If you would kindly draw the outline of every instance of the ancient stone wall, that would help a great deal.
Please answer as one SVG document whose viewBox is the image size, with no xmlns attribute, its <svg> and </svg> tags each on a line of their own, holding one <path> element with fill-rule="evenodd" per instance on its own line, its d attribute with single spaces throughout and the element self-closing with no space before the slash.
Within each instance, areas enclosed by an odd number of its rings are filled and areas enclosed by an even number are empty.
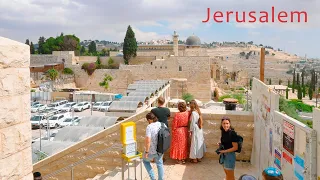
<svg viewBox="0 0 320 180">
<path fill-rule="evenodd" d="M 32 171 L 31 146 L 31 141 L 32 137 L 30 123 L 30 72 L 29 68 L 30 64 L 30 46 L 1 37 L 0 36 L 0 102 L 1 106 L 0 111 L 0 179 L 6 180 L 7 179 L 33 179 Z"/>
<path fill-rule="evenodd" d="M 121 93 L 125 93 L 127 86 L 133 82 L 132 75 L 130 71 L 129 70 L 107 69 L 96 69 L 92 75 L 90 76 L 83 70 L 78 66 L 74 66 L 73 70 L 75 74 L 75 82 L 77 87 L 89 90 L 96 91 L 104 92 Z M 110 89 L 106 90 L 102 87 L 98 85 L 103 79 L 105 74 L 111 75 L 113 77 L 113 81 L 109 82 L 109 88 Z"/>
<path fill-rule="evenodd" d="M 130 60 L 129 64 L 132 65 L 143 64 L 150 63 L 151 61 L 156 59 L 156 56 L 137 56 L 137 57 L 130 59 Z M 114 63 L 115 64 L 119 65 L 120 64 L 124 64 L 124 60 L 123 57 L 119 56 L 101 56 L 100 59 L 103 65 L 104 64 L 108 64 L 108 61 L 110 57 L 113 59 Z M 78 56 L 79 58 L 79 64 L 81 65 L 84 63 L 89 63 L 96 62 L 97 58 L 96 56 Z"/>
<path fill-rule="evenodd" d="M 42 66 L 48 64 L 60 63 L 62 61 L 59 61 L 57 56 L 53 55 L 31 55 L 30 58 L 30 65 L 33 66 Z"/>
<path fill-rule="evenodd" d="M 85 162 L 74 167 L 74 179 L 83 179 L 92 178 L 98 174 L 102 174 L 108 170 L 112 170 L 121 166 L 121 148 L 112 148 L 113 146 L 117 147 L 121 146 L 120 141 L 120 123 L 118 123 L 93 136 L 70 147 L 58 153 L 39 162 L 34 165 L 34 171 L 40 171 L 44 176 L 66 167 L 65 171 L 51 178 L 52 179 L 70 179 L 71 173 L 71 168 L 68 168 L 70 165 L 97 153 L 102 153 L 98 156 Z M 203 109 L 204 129 L 204 136 L 207 149 L 205 156 L 205 158 L 209 158 L 218 159 L 219 156 L 215 152 L 218 147 L 216 142 L 219 142 L 221 134 L 219 127 L 223 116 L 227 116 L 231 119 L 232 124 L 239 135 L 243 136 L 244 140 L 242 152 L 236 156 L 238 160 L 250 160 L 253 138 L 253 126 L 254 122 L 252 113 L 239 111 L 219 111 L 209 112 Z M 144 116 L 150 111 L 148 110 L 133 116 L 122 122 L 127 122 L 132 121 L 136 123 L 138 150 L 143 153 L 145 138 L 145 129 L 148 124 Z M 169 120 L 169 126 L 171 126 L 172 119 L 177 111 L 177 109 L 170 109 L 171 113 L 171 117 Z M 168 157 L 168 152 L 164 155 Z"/>
<path fill-rule="evenodd" d="M 150 64 L 131 66 L 121 65 L 120 68 L 121 69 L 131 70 L 134 80 L 144 80 L 161 79 L 182 78 L 187 78 L 187 86 L 188 92 L 192 94 L 197 99 L 203 101 L 207 101 L 211 100 L 210 66 L 209 57 L 205 56 L 200 57 L 192 56 L 187 57 L 171 57 L 165 60 L 154 60 Z"/>
</svg>

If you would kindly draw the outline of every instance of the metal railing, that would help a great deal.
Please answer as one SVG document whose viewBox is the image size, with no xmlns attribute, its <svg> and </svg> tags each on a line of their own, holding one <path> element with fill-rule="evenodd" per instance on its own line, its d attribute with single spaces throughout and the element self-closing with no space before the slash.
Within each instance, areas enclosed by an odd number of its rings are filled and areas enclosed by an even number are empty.
<svg viewBox="0 0 320 180">
<path fill-rule="evenodd" d="M 103 154 L 113 149 L 122 149 L 122 146 L 116 145 L 112 145 L 112 146 L 98 152 L 94 154 L 88 156 L 84 159 L 77 161 L 77 162 L 60 169 L 49 174 L 43 177 L 44 180 L 46 179 L 50 179 L 48 178 L 53 177 L 63 172 L 70 170 L 71 174 L 71 180 L 74 180 L 74 167 L 75 167 L 85 162 L 93 159 L 98 157 Z"/>
</svg>

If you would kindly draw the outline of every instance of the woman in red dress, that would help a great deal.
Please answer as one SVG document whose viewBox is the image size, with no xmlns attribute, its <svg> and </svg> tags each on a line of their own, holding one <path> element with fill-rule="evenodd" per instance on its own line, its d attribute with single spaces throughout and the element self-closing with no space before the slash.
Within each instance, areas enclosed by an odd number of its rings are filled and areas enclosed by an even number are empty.
<svg viewBox="0 0 320 180">
<path fill-rule="evenodd" d="M 189 111 L 187 111 L 186 103 L 182 102 L 178 103 L 178 108 L 180 112 L 176 113 L 172 122 L 172 139 L 170 153 L 170 158 L 175 159 L 180 163 L 181 163 L 185 164 L 185 160 L 187 159 L 189 154 L 188 141 L 188 135 L 189 115 Z"/>
</svg>

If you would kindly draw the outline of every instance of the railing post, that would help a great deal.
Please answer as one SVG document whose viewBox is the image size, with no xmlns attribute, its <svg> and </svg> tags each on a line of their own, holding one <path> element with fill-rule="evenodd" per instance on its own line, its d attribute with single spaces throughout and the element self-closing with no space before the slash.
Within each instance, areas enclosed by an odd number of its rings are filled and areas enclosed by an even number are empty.
<svg viewBox="0 0 320 180">
<path fill-rule="evenodd" d="M 71 168 L 71 180 L 74 180 L 74 167 L 72 163 Z"/>
</svg>

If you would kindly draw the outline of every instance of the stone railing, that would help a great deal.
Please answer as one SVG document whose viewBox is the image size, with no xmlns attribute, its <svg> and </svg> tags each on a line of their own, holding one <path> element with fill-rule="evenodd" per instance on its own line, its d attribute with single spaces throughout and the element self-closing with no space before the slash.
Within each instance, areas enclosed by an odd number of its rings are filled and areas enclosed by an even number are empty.
<svg viewBox="0 0 320 180">
<path fill-rule="evenodd" d="M 101 132 L 62 151 L 35 164 L 34 165 L 34 172 L 39 171 L 45 176 L 58 171 L 89 157 L 113 145 L 120 145 L 120 123 L 118 123 Z M 207 148 L 206 158 L 213 158 L 218 159 L 218 155 L 214 152 L 218 148 L 216 144 L 219 142 L 221 133 L 219 129 L 222 116 L 228 116 L 231 120 L 233 125 L 238 133 L 244 137 L 243 152 L 237 155 L 237 160 L 250 160 L 253 138 L 253 116 L 250 112 L 234 111 L 214 111 L 203 110 L 204 128 L 205 140 Z M 108 170 L 112 170 L 121 165 L 121 150 L 111 150 L 98 157 L 90 160 L 75 167 L 73 171 L 75 179 L 82 179 L 91 178 Z M 134 121 L 137 126 L 137 138 L 139 151 L 143 151 L 145 135 L 145 129 L 148 124 L 144 116 L 151 110 L 149 109 L 127 119 L 121 122 Z M 70 179 L 71 175 L 71 170 L 67 170 L 49 179 Z M 172 118 L 177 111 L 177 109 L 171 109 L 171 116 Z M 168 124 L 171 124 L 171 117 Z"/>
</svg>

